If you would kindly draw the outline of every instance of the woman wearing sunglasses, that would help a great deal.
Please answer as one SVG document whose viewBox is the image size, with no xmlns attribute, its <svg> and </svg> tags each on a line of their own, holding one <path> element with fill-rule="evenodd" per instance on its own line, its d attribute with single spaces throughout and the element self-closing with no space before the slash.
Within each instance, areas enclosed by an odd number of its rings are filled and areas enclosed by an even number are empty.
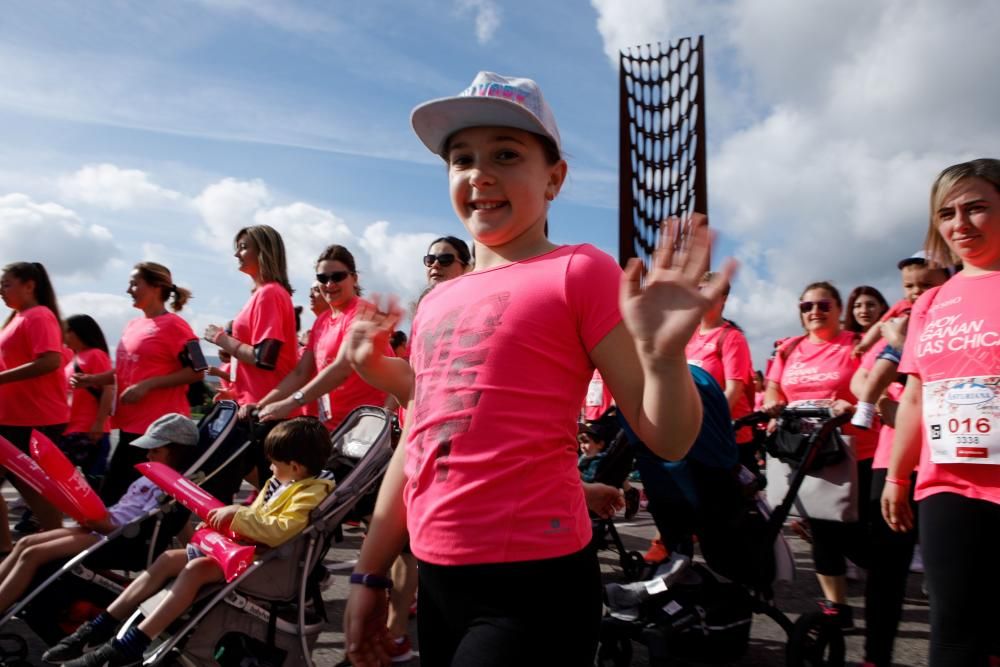
<svg viewBox="0 0 1000 667">
<path fill-rule="evenodd" d="M 351 368 L 347 360 L 339 358 L 341 343 L 360 306 L 367 303 L 360 299 L 361 291 L 354 257 L 348 249 L 340 245 L 331 245 L 322 252 L 316 263 L 316 278 L 328 309 L 319 315 L 312 328 L 304 351 L 295 369 L 258 403 L 261 421 L 271 421 L 284 418 L 313 401 L 319 401 L 319 418 L 329 430 L 334 430 L 352 410 L 362 405 L 383 406 L 388 395 L 364 382 Z M 392 357 L 392 352 L 387 343 L 385 353 Z"/>
<path fill-rule="evenodd" d="M 849 384 L 860 362 L 853 354 L 858 335 L 841 327 L 842 302 L 838 290 L 827 281 L 808 285 L 800 298 L 799 311 L 805 334 L 787 340 L 778 350 L 769 372 L 763 409 L 775 415 L 787 404 L 805 400 L 828 400 L 834 415 L 852 411 L 856 401 Z M 838 616 L 843 628 L 853 627 L 853 613 L 847 604 L 846 573 L 846 557 L 857 563 L 866 563 L 867 540 L 866 536 L 871 504 L 862 501 L 859 505 L 859 522 L 849 523 L 810 519 L 813 538 L 813 557 L 818 580 L 825 598 L 820 604 L 829 614 Z M 843 434 L 853 436 L 853 445 L 858 465 L 858 498 L 864 499 L 870 496 L 872 460 L 877 442 L 877 431 L 861 430 L 848 425 L 843 428 Z"/>
<path fill-rule="evenodd" d="M 427 253 L 423 259 L 426 270 L 428 283 L 432 286 L 457 277 L 471 270 L 471 254 L 467 244 L 462 240 L 453 236 L 445 236 L 437 239 L 431 243 Z"/>
<path fill-rule="evenodd" d="M 232 357 L 231 363 L 236 365 L 234 389 L 236 400 L 241 406 L 240 416 L 246 418 L 250 413 L 251 407 L 272 390 L 295 367 L 297 358 L 297 341 L 294 309 L 291 297 L 293 291 L 287 276 L 285 245 L 279 233 L 266 224 L 242 228 L 234 238 L 235 255 L 240 270 L 253 280 L 251 297 L 233 320 L 232 333 L 217 325 L 209 325 L 204 334 L 205 339 L 217 345 Z"/>
</svg>

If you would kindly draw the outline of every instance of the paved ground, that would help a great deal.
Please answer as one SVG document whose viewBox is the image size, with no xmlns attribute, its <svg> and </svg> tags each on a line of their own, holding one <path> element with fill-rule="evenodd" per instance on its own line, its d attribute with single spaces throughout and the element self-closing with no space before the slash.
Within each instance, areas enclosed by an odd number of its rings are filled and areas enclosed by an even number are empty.
<svg viewBox="0 0 1000 667">
<path fill-rule="evenodd" d="M 921 592 L 922 575 L 914 574 L 911 578 L 900 635 L 896 645 L 896 664 L 915 667 L 927 665 L 928 623 L 927 602 Z M 799 574 L 792 584 L 780 583 L 776 590 L 778 607 L 793 619 L 803 612 L 814 609 L 814 600 L 820 593 L 813 574 L 807 544 L 789 534 Z M 348 587 L 346 581 L 348 569 L 344 569 L 334 578 L 334 585 L 324 593 L 330 623 L 328 631 L 321 635 L 313 656 L 319 667 L 332 667 L 343 661 L 343 636 L 340 629 L 344 598 Z M 768 618 L 758 615 L 754 620 L 750 650 L 736 665 L 784 665 L 785 634 L 780 627 Z M 628 548 L 644 551 L 653 530 L 649 515 L 642 511 L 632 522 L 618 522 L 619 530 Z M 358 531 L 349 528 L 344 541 L 329 553 L 329 563 L 348 567 L 360 547 L 361 537 Z M 22 622 L 14 621 L 2 632 L 14 632 L 33 642 L 30 664 L 41 664 L 38 657 L 44 648 Z M 607 582 L 623 580 L 617 560 L 611 552 L 601 552 L 602 569 Z M 847 638 L 848 664 L 861 662 L 863 633 L 856 631 Z M 856 608 L 856 624 L 862 626 L 863 582 L 850 582 L 850 603 Z M 635 645 L 633 665 L 649 665 L 643 646 Z M 16 498 L 9 486 L 3 490 L 9 502 Z M 406 664 L 414 666 L 419 665 L 418 656 Z M 415 623 L 410 624 L 415 638 Z"/>
</svg>

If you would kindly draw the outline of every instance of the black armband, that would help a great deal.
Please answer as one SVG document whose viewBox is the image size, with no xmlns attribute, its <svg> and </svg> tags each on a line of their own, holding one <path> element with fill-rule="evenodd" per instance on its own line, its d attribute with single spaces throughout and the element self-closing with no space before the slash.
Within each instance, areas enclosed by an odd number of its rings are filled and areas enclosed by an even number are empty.
<svg viewBox="0 0 1000 667">
<path fill-rule="evenodd" d="M 255 362 L 255 366 L 263 370 L 275 370 L 282 344 L 282 342 L 274 339 L 265 339 L 253 347 Z"/>
<path fill-rule="evenodd" d="M 182 366 L 190 368 L 197 372 L 203 372 L 208 368 L 208 364 L 197 339 L 193 339 L 186 342 L 184 347 L 178 356 Z"/>
</svg>

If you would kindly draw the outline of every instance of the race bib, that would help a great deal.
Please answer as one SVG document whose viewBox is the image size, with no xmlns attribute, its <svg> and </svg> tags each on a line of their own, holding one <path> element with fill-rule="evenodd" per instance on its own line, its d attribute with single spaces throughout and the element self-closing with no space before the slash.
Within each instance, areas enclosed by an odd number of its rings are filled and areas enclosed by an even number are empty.
<svg viewBox="0 0 1000 667">
<path fill-rule="evenodd" d="M 1000 424 L 1000 376 L 978 376 L 928 382 L 923 385 L 923 420 L 932 463 L 941 464 L 967 463 L 1000 465 L 1000 434 L 997 429 Z"/>
</svg>

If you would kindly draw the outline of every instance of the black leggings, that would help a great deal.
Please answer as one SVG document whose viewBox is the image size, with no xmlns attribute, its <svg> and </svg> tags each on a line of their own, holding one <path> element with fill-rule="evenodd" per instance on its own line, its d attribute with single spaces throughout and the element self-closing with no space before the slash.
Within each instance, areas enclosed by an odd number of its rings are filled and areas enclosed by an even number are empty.
<svg viewBox="0 0 1000 667">
<path fill-rule="evenodd" d="M 592 666 L 596 652 L 602 609 L 602 597 L 599 566 L 595 551 L 586 548 L 569 556 L 535 561 L 459 566 L 442 566 L 419 561 L 420 612 L 418 616 L 418 630 L 421 664 L 430 667 L 477 665 L 485 667 L 515 665 L 561 665 L 587 667 Z"/>
<path fill-rule="evenodd" d="M 926 581 L 930 598 L 931 625 L 930 667 L 978 667 L 988 665 L 988 655 L 1000 655 L 1000 504 L 949 493 L 937 493 L 920 501 L 919 523 Z"/>
<path fill-rule="evenodd" d="M 886 469 L 875 469 L 872 475 L 872 485 L 870 501 L 871 533 L 871 552 L 866 580 L 865 601 L 865 659 L 879 667 L 887 667 L 892 663 L 893 646 L 900 622 L 908 575 L 917 537 L 916 529 L 901 534 L 891 530 L 881 514 L 881 497 L 887 473 Z M 912 497 L 913 486 L 911 482 L 910 493 L 911 508 L 917 512 Z"/>
<path fill-rule="evenodd" d="M 851 523 L 813 519 L 809 520 L 813 538 L 813 558 L 817 574 L 829 576 L 843 576 L 846 572 L 845 556 L 861 567 L 868 567 L 870 547 L 871 504 L 867 501 L 871 496 L 872 472 L 872 459 L 857 461 L 858 475 L 858 521 Z"/>
</svg>

